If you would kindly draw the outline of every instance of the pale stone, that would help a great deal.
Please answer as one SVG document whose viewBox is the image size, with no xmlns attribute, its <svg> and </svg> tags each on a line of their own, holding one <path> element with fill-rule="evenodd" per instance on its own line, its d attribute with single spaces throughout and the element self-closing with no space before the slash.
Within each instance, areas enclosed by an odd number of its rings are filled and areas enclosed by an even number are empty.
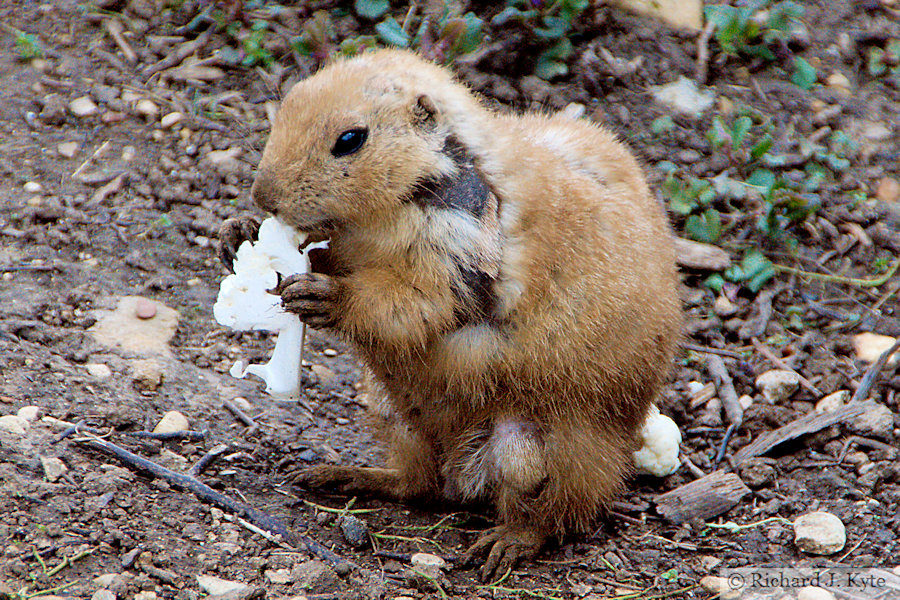
<svg viewBox="0 0 900 600">
<path fill-rule="evenodd" d="M 440 569 L 446 569 L 447 565 L 446 561 L 442 557 L 427 553 L 417 553 L 412 555 L 410 561 L 413 566 L 427 566 L 436 567 Z"/>
<path fill-rule="evenodd" d="M 700 558 L 701 566 L 707 571 L 711 571 L 719 566 L 723 561 L 723 559 L 715 556 L 705 555 Z"/>
<path fill-rule="evenodd" d="M 107 573 L 96 576 L 92 581 L 96 586 L 103 588 L 108 588 L 116 578 L 119 575 L 115 573 Z"/>
<path fill-rule="evenodd" d="M 157 600 L 157 595 L 154 591 L 146 590 L 137 592 L 134 596 L 134 600 Z"/>
<path fill-rule="evenodd" d="M 157 310 L 155 304 L 147 298 L 139 298 L 135 307 L 135 316 L 144 320 L 153 318 L 157 314 Z"/>
<path fill-rule="evenodd" d="M 871 404 L 864 413 L 854 418 L 849 424 L 850 429 L 855 433 L 863 436 L 888 437 L 893 433 L 894 417 L 894 413 L 886 406 L 882 404 L 871 402 L 866 405 Z"/>
<path fill-rule="evenodd" d="M 708 592 L 717 595 L 722 600 L 734 600 L 740 597 L 741 593 L 740 588 L 734 589 L 727 578 L 711 575 L 707 575 L 702 578 L 699 583 L 702 588 Z"/>
<path fill-rule="evenodd" d="M 265 571 L 265 576 L 269 581 L 270 583 L 277 584 L 287 584 L 291 582 L 291 570 L 284 568 L 282 569 L 271 569 Z"/>
<path fill-rule="evenodd" d="M 876 189 L 876 198 L 883 202 L 897 202 L 900 197 L 900 182 L 890 177 L 883 177 L 879 182 Z"/>
<path fill-rule="evenodd" d="M 797 593 L 797 600 L 835 600 L 835 596 L 829 591 L 823 588 L 816 586 L 808 586 L 800 589 Z"/>
<path fill-rule="evenodd" d="M 179 112 L 172 112 L 163 116 L 160 121 L 160 125 L 164 128 L 168 129 L 173 127 L 178 124 L 184 120 L 184 114 Z"/>
<path fill-rule="evenodd" d="M 31 423 L 38 419 L 42 410 L 39 406 L 26 406 L 21 408 L 17 412 L 17 416 L 23 419 L 27 422 Z"/>
<path fill-rule="evenodd" d="M 700 90 L 696 82 L 684 76 L 680 76 L 675 82 L 658 86 L 650 86 L 651 93 L 657 102 L 685 116 L 697 118 L 713 106 L 715 99 L 715 93 L 711 90 Z"/>
<path fill-rule="evenodd" d="M 153 433 L 171 433 L 189 430 L 189 421 L 183 414 L 177 411 L 170 411 L 165 413 L 154 429 Z"/>
<path fill-rule="evenodd" d="M 88 330 L 94 339 L 105 346 L 140 355 L 170 354 L 168 343 L 174 334 L 178 323 L 178 312 L 157 301 L 149 300 L 156 305 L 157 314 L 154 318 L 145 320 L 136 317 L 136 307 L 141 297 L 135 296 L 122 297 L 115 311 L 96 311 L 97 323 Z"/>
<path fill-rule="evenodd" d="M 116 600 L 116 595 L 108 589 L 103 588 L 99 589 L 92 595 L 91 600 Z"/>
<path fill-rule="evenodd" d="M 851 396 L 850 392 L 847 390 L 839 390 L 824 397 L 818 401 L 815 407 L 815 411 L 821 413 L 828 412 L 832 412 L 842 407 L 850 400 Z"/>
<path fill-rule="evenodd" d="M 154 359 L 138 359 L 131 361 L 132 369 L 132 382 L 137 389 L 152 391 L 156 390 L 161 384 L 163 380 L 163 372 L 161 363 Z"/>
<path fill-rule="evenodd" d="M 65 158 L 73 158 L 78 152 L 80 148 L 79 142 L 72 141 L 68 142 L 64 142 L 57 145 L 57 151 L 59 155 Z"/>
<path fill-rule="evenodd" d="M 703 27 L 703 0 L 613 0 L 613 3 L 627 9 L 659 19 L 677 27 L 698 30 Z"/>
<path fill-rule="evenodd" d="M 95 115 L 99 112 L 99 108 L 93 100 L 88 96 L 82 96 L 71 101 L 68 106 L 70 112 L 75 116 L 81 118 Z"/>
<path fill-rule="evenodd" d="M 326 386 L 332 385 L 336 379 L 336 374 L 330 369 L 322 365 L 312 365 L 311 369 L 317 377 L 320 384 Z"/>
<path fill-rule="evenodd" d="M 773 369 L 764 373 L 757 378 L 755 383 L 757 390 L 761 392 L 765 399 L 769 402 L 774 404 L 787 400 L 798 389 L 800 378 L 798 374 L 791 371 L 779 369 Z"/>
<path fill-rule="evenodd" d="M 793 524 L 795 535 L 795 543 L 799 549 L 809 554 L 828 555 L 838 552 L 843 549 L 846 542 L 846 533 L 844 525 L 839 518 L 829 512 L 815 512 L 803 515 L 797 518 Z"/>
<path fill-rule="evenodd" d="M 23 185 L 23 189 L 25 192 L 33 194 L 43 192 L 43 187 L 40 183 L 32 181 L 28 181 Z"/>
<path fill-rule="evenodd" d="M 716 315 L 723 317 L 733 316 L 738 310 L 738 306 L 733 303 L 725 296 L 721 295 L 715 301 L 713 309 Z"/>
<path fill-rule="evenodd" d="M 239 582 L 222 579 L 211 575 L 197 575 L 196 577 L 199 587 L 208 594 L 215 596 L 226 594 L 230 592 L 237 592 L 245 590 L 250 586 L 246 584 Z"/>
<path fill-rule="evenodd" d="M 891 348 L 896 341 L 894 337 L 877 334 L 869 332 L 864 332 L 854 336 L 853 341 L 856 352 L 857 358 L 869 364 L 876 362 L 882 354 Z M 897 351 L 889 357 L 887 365 L 892 365 L 896 363 L 897 359 Z"/>
<path fill-rule="evenodd" d="M 16 415 L 7 415 L 3 416 L 0 416 L 0 430 L 6 431 L 13 434 L 20 435 L 24 435 L 30 426 L 26 420 Z"/>
<path fill-rule="evenodd" d="M 93 376 L 99 379 L 104 379 L 110 377 L 112 374 L 110 367 L 105 364 L 99 363 L 89 363 L 85 365 L 86 370 Z"/>
<path fill-rule="evenodd" d="M 155 117 L 159 112 L 159 107 L 152 101 L 148 99 L 140 99 L 135 104 L 135 111 L 141 115 L 150 118 Z"/>
<path fill-rule="evenodd" d="M 208 152 L 205 158 L 220 174 L 225 175 L 236 172 L 239 168 L 240 164 L 237 159 L 242 153 L 242 148 L 234 146 L 224 150 L 216 150 Z"/>
<path fill-rule="evenodd" d="M 746 394 L 742 394 L 738 399 L 739 403 L 744 410 L 747 410 L 753 404 L 754 400 L 752 396 Z"/>
<path fill-rule="evenodd" d="M 826 86 L 835 90 L 845 97 L 850 95 L 851 89 L 851 83 L 847 76 L 840 72 L 834 72 L 826 78 Z"/>
<path fill-rule="evenodd" d="M 47 481 L 52 483 L 58 480 L 68 469 L 61 459 L 54 457 L 47 457 L 41 456 L 40 459 L 44 472 L 45 477 Z"/>
</svg>

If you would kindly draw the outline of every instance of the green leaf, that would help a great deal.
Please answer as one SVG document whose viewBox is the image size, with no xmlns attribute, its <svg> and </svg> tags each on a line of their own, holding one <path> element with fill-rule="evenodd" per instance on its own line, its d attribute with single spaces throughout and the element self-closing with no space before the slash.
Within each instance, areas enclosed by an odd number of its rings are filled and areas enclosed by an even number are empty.
<svg viewBox="0 0 900 600">
<path fill-rule="evenodd" d="M 732 126 L 732 150 L 737 151 L 740 147 L 744 139 L 752 126 L 752 119 L 748 117 L 744 116 L 736 119 Z"/>
<path fill-rule="evenodd" d="M 699 215 L 693 215 L 689 216 L 685 224 L 685 232 L 692 238 L 698 241 L 708 243 L 713 243 L 717 241 L 721 234 L 721 218 L 719 213 L 716 209 L 709 208 Z"/>
<path fill-rule="evenodd" d="M 571 55 L 573 48 L 572 43 L 566 38 L 564 38 L 540 54 L 535 69 L 535 75 L 545 80 L 549 80 L 555 77 L 568 74 L 568 66 L 563 61 Z"/>
<path fill-rule="evenodd" d="M 390 7 L 389 0 L 355 0 L 354 5 L 355 12 L 360 16 L 367 19 L 375 20 L 379 18 L 389 11 Z"/>
<path fill-rule="evenodd" d="M 885 50 L 875 47 L 869 50 L 867 61 L 867 71 L 871 76 L 876 77 L 883 75 L 888 70 L 885 61 Z"/>
<path fill-rule="evenodd" d="M 768 152 L 772 148 L 774 141 L 773 137 L 769 134 L 767 132 L 759 142 L 758 142 L 751 148 L 750 155 L 753 160 L 757 160 Z"/>
<path fill-rule="evenodd" d="M 707 132 L 706 136 L 713 149 L 717 149 L 725 144 L 728 135 L 726 132 L 724 124 L 720 116 L 715 116 L 711 126 Z"/>
<path fill-rule="evenodd" d="M 763 195 L 767 195 L 773 188 L 776 182 L 776 176 L 772 171 L 765 169 L 757 169 L 747 178 L 746 183 L 760 189 Z"/>
<path fill-rule="evenodd" d="M 388 17 L 376 25 L 375 29 L 378 36 L 384 43 L 402 48 L 408 47 L 410 40 L 408 34 L 404 31 L 399 23 L 392 17 Z"/>
<path fill-rule="evenodd" d="M 561 38 L 569 31 L 571 24 L 559 17 L 545 16 L 542 21 L 545 27 L 537 27 L 533 29 L 533 33 L 538 37 L 548 40 L 553 40 Z"/>
<path fill-rule="evenodd" d="M 801 57 L 795 57 L 794 64 L 794 72 L 792 76 L 792 82 L 803 90 L 810 90 L 817 81 L 817 74 L 815 68 L 810 65 L 811 64 Z"/>
<path fill-rule="evenodd" d="M 720 274 L 716 273 L 707 277 L 704 281 L 704 285 L 715 292 L 719 293 L 725 284 L 725 280 Z"/>
<path fill-rule="evenodd" d="M 501 26 L 512 20 L 522 22 L 537 16 L 537 11 L 523 11 L 511 6 L 505 8 L 491 19 L 491 24 L 495 26 Z"/>
<path fill-rule="evenodd" d="M 745 255 L 741 263 L 741 269 L 743 273 L 746 287 L 752 292 L 757 292 L 768 281 L 776 274 L 774 267 L 771 262 L 762 253 L 757 250 L 749 250 Z"/>
</svg>

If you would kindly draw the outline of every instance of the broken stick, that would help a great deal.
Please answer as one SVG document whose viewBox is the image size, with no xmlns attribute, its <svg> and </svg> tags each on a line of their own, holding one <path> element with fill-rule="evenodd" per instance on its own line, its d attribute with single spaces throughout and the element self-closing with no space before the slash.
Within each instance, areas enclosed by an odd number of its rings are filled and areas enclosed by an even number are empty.
<svg viewBox="0 0 900 600">
<path fill-rule="evenodd" d="M 315 540 L 303 535 L 295 535 L 277 519 L 240 502 L 221 494 L 193 477 L 173 471 L 137 455 L 113 443 L 95 436 L 91 436 L 78 441 L 97 450 L 115 457 L 133 469 L 147 472 L 176 486 L 192 492 L 201 500 L 237 516 L 276 536 L 280 536 L 283 543 L 295 546 L 298 541 L 302 543 L 310 553 L 331 563 L 335 568 L 344 570 L 353 565 Z"/>
<path fill-rule="evenodd" d="M 736 506 L 745 495 L 749 494 L 750 490 L 736 474 L 719 470 L 664 494 L 656 498 L 657 511 L 668 521 L 677 524 L 696 519 L 708 519 L 719 515 Z"/>
<path fill-rule="evenodd" d="M 809 413 L 773 431 L 763 434 L 737 452 L 734 457 L 734 466 L 750 458 L 762 455 L 779 445 L 785 442 L 807 434 L 814 433 L 829 426 L 852 419 L 862 414 L 871 407 L 871 403 L 852 402 L 843 407 L 831 412 L 821 413 Z"/>
</svg>

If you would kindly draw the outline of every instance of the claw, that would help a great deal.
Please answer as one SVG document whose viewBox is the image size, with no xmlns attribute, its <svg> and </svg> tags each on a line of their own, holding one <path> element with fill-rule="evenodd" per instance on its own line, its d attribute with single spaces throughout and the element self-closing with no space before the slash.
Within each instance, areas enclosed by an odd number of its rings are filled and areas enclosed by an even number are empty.
<svg viewBox="0 0 900 600">
<path fill-rule="evenodd" d="M 463 556 L 463 563 L 468 564 L 478 555 L 482 554 L 490 547 L 486 561 L 480 570 L 480 579 L 484 582 L 489 581 L 495 573 L 502 574 L 515 567 L 519 561 L 533 558 L 540 550 L 546 539 L 544 535 L 531 528 L 514 528 L 504 525 L 485 531 Z"/>
<path fill-rule="evenodd" d="M 233 272 L 233 262 L 239 247 L 245 240 L 256 241 L 261 224 L 253 217 L 245 215 L 240 217 L 227 219 L 220 228 L 218 233 L 217 254 L 220 260 L 230 272 Z"/>
</svg>

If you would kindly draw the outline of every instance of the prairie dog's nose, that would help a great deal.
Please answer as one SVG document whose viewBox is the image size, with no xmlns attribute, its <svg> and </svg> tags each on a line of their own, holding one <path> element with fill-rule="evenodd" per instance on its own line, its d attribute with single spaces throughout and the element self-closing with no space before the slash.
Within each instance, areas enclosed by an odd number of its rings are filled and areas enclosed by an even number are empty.
<svg viewBox="0 0 900 600">
<path fill-rule="evenodd" d="M 258 173 L 251 187 L 251 197 L 255 204 L 267 212 L 272 213 L 276 213 L 278 193 L 277 192 L 277 183 L 269 170 L 261 169 Z"/>
</svg>

